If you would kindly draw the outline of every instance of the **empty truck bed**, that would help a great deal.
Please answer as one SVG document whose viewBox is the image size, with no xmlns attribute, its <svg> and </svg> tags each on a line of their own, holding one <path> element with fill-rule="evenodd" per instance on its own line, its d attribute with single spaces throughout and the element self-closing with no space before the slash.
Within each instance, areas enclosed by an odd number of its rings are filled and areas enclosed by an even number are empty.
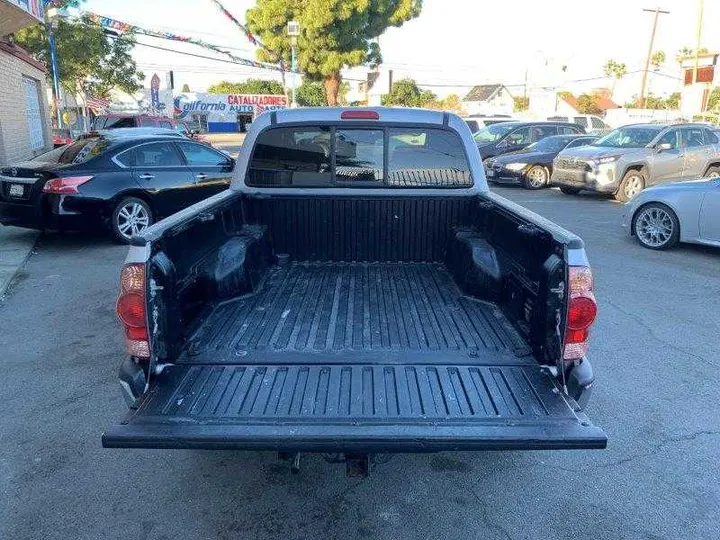
<svg viewBox="0 0 720 540">
<path fill-rule="evenodd" d="M 209 448 L 336 452 L 386 452 L 482 449 L 602 448 L 606 437 L 557 387 L 552 377 L 536 362 L 522 338 L 493 304 L 464 296 L 441 263 L 298 263 L 272 268 L 256 292 L 218 304 L 202 317 L 177 365 L 165 368 L 139 407 L 124 423 L 104 433 L 103 444 L 108 447 Z"/>
<path fill-rule="evenodd" d="M 368 362 L 373 363 L 436 363 L 440 350 L 445 363 L 515 363 L 530 352 L 522 338 L 493 304 L 464 296 L 442 263 L 297 263 L 283 267 L 274 267 L 257 292 L 219 304 L 208 314 L 201 317 L 202 325 L 193 332 L 181 363 L 314 363 Z"/>
</svg>

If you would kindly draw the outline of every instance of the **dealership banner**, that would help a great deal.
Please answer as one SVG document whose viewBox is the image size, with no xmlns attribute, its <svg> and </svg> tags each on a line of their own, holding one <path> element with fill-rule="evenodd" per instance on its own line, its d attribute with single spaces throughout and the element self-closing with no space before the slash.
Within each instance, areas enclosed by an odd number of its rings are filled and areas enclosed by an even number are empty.
<svg viewBox="0 0 720 540">
<path fill-rule="evenodd" d="M 196 93 L 183 93 L 175 96 L 173 105 L 175 118 L 190 121 L 196 121 L 202 118 L 209 132 L 237 132 L 240 123 L 249 123 L 256 117 L 266 111 L 283 109 L 288 107 L 288 101 L 285 95 L 222 94 Z"/>
</svg>

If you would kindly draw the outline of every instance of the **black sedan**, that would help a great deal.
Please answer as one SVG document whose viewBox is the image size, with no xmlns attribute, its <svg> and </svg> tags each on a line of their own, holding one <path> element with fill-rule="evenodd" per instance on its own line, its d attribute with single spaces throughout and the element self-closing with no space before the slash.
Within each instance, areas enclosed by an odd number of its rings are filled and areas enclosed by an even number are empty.
<svg viewBox="0 0 720 540">
<path fill-rule="evenodd" d="M 105 228 L 121 242 L 126 242 L 156 221 L 223 190 L 229 185 L 235 163 L 231 157 L 207 145 L 174 135 L 153 134 L 142 136 L 115 135 L 110 132 L 104 132 L 80 140 L 10 167 L 0 169 L 0 224 L 46 230 L 75 230 Z"/>
<path fill-rule="evenodd" d="M 547 186 L 552 172 L 553 160 L 563 149 L 588 145 L 597 140 L 599 136 L 587 135 L 559 135 L 545 138 L 522 149 L 484 160 L 487 181 L 505 184 L 519 184 L 528 189 L 539 189 Z"/>
<path fill-rule="evenodd" d="M 481 157 L 483 159 L 522 149 L 534 143 L 551 136 L 562 135 L 585 134 L 585 129 L 577 124 L 562 122 L 548 122 L 538 121 L 536 122 L 506 122 L 494 124 L 483 128 L 473 134 L 474 139 Z"/>
</svg>

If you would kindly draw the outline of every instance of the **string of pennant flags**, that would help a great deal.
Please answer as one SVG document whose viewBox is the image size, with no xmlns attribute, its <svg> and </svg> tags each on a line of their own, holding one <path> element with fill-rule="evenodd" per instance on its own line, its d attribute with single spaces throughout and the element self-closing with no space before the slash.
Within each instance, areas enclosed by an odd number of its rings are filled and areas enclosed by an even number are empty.
<svg viewBox="0 0 720 540">
<path fill-rule="evenodd" d="M 280 71 L 286 71 L 284 64 L 271 64 L 239 57 L 224 49 L 216 45 L 208 43 L 200 39 L 179 35 L 169 32 L 147 29 L 118 20 L 88 12 L 82 14 L 91 22 L 105 28 L 119 32 L 133 32 L 141 35 L 173 41 L 193 44 L 226 56 L 235 62 L 239 64 L 251 67 Z M 256 39 L 254 43 L 259 44 Z"/>
</svg>

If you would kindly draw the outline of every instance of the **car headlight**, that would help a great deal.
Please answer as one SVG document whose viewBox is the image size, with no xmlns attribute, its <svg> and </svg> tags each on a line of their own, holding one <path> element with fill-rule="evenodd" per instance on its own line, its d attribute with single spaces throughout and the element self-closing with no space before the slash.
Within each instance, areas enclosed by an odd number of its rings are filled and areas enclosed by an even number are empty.
<svg viewBox="0 0 720 540">
<path fill-rule="evenodd" d="M 600 165 L 605 164 L 612 163 L 618 160 L 621 156 L 606 156 L 608 157 L 604 157 L 596 159 L 590 160 L 590 164 L 597 166 Z"/>
<path fill-rule="evenodd" d="M 527 165 L 528 164 L 522 163 L 510 163 L 506 165 L 505 164 L 505 168 L 512 171 L 520 171 L 524 169 Z"/>
</svg>

